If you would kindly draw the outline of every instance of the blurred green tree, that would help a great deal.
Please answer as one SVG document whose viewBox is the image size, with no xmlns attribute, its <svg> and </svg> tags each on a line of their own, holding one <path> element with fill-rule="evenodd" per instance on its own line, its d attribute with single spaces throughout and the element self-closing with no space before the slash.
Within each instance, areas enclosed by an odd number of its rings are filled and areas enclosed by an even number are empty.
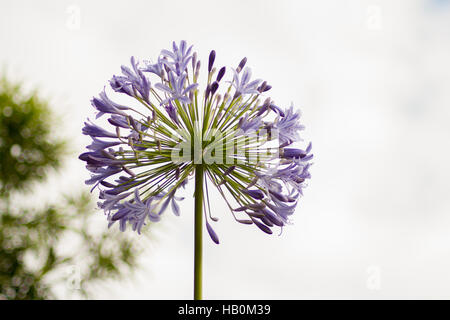
<svg viewBox="0 0 450 320">
<path fill-rule="evenodd" d="M 136 261 L 141 249 L 138 245 L 141 241 L 133 241 L 134 235 L 126 235 L 115 229 L 99 231 L 92 227 L 93 205 L 87 192 L 81 192 L 76 196 L 65 197 L 56 205 L 52 205 L 42 208 L 28 208 L 18 203 L 12 204 L 11 198 L 18 195 L 25 198 L 33 198 L 31 187 L 44 180 L 50 171 L 58 168 L 67 149 L 65 142 L 56 138 L 53 133 L 55 120 L 52 116 L 47 102 L 39 98 L 36 91 L 26 95 L 19 84 L 12 84 L 4 76 L 0 81 L 0 299 L 47 299 L 58 298 L 56 287 L 61 286 L 66 293 L 70 291 L 79 297 L 89 297 L 89 286 L 98 281 L 109 279 L 119 279 L 125 274 L 129 275 L 136 268 Z"/>
</svg>

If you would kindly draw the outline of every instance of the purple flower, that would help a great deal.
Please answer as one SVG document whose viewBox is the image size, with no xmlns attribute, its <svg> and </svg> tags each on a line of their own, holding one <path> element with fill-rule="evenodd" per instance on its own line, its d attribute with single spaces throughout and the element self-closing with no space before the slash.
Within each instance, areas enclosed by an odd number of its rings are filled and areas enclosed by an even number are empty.
<svg viewBox="0 0 450 320">
<path fill-rule="evenodd" d="M 92 106 L 96 108 L 99 112 L 96 117 L 97 118 L 101 117 L 103 114 L 107 113 L 121 115 L 123 116 L 127 114 L 121 110 L 128 110 L 129 108 L 125 106 L 120 105 L 114 102 L 108 98 L 104 90 L 99 94 L 100 98 L 96 98 L 94 97 L 91 101 Z"/>
<path fill-rule="evenodd" d="M 305 151 L 301 149 L 289 148 L 284 148 L 283 151 L 283 157 L 288 158 L 286 159 L 293 158 L 301 158 L 307 155 Z"/>
<path fill-rule="evenodd" d="M 111 148 L 112 147 L 120 144 L 120 142 L 116 141 L 105 141 L 95 138 L 97 137 L 92 137 L 93 140 L 90 146 L 89 144 L 86 148 L 91 150 L 94 151 L 102 150 L 107 148 Z"/>
<path fill-rule="evenodd" d="M 261 190 L 257 189 L 258 190 L 245 190 L 245 192 L 253 198 L 259 200 L 263 199 L 265 194 Z"/>
<path fill-rule="evenodd" d="M 271 196 L 272 201 L 289 202 L 295 202 L 296 198 L 296 197 L 289 196 L 285 195 L 280 192 L 272 190 L 269 190 L 270 198 Z"/>
<path fill-rule="evenodd" d="M 116 134 L 112 133 L 111 133 L 105 130 L 97 125 L 93 123 L 88 119 L 88 122 L 83 123 L 86 125 L 82 128 L 82 133 L 86 135 L 90 135 L 92 137 L 101 137 L 116 138 L 117 136 Z"/>
<path fill-rule="evenodd" d="M 294 161 L 290 163 L 285 167 L 277 170 L 277 171 L 273 176 L 283 181 L 287 184 L 291 186 L 302 195 L 303 182 L 307 179 L 310 179 L 311 177 L 309 170 L 311 163 L 302 161 Z"/>
<path fill-rule="evenodd" d="M 175 196 L 175 190 L 173 191 L 167 195 L 167 199 L 163 202 L 160 209 L 159 208 L 158 214 L 161 215 L 167 208 L 170 202 L 172 210 L 175 215 L 178 216 L 180 215 L 180 211 L 179 206 L 176 202 L 176 201 L 180 201 L 184 200 L 184 198 Z M 163 196 L 167 193 L 162 192 L 160 195 Z"/>
<path fill-rule="evenodd" d="M 90 185 L 94 184 L 93 190 L 100 182 L 101 182 L 112 175 L 119 173 L 123 169 L 120 167 L 113 166 L 109 166 L 105 168 L 103 167 L 96 167 L 94 173 L 95 174 L 92 174 L 90 179 L 89 179 L 84 182 L 88 185 Z"/>
<path fill-rule="evenodd" d="M 155 84 L 155 87 L 169 95 L 169 97 L 161 102 L 161 105 L 166 104 L 171 101 L 176 100 L 180 101 L 182 103 L 189 104 L 190 100 L 188 96 L 188 93 L 197 87 L 198 84 L 193 84 L 189 85 L 184 89 L 184 84 L 186 79 L 186 75 L 184 74 L 180 76 L 175 75 L 173 72 L 169 72 L 169 80 L 171 85 L 173 89 L 172 89 L 166 85 L 159 83 Z"/>
<path fill-rule="evenodd" d="M 117 92 L 125 93 L 130 96 L 140 98 L 149 103 L 150 82 L 138 67 L 138 63 L 136 62 L 134 57 L 131 57 L 132 70 L 126 66 L 122 66 L 121 69 L 124 76 L 115 76 L 110 80 L 110 84 L 113 90 Z"/>
<path fill-rule="evenodd" d="M 234 98 L 236 98 L 242 95 L 251 94 L 257 94 L 258 92 L 257 88 L 261 80 L 257 79 L 250 82 L 249 83 L 251 76 L 251 69 L 247 67 L 244 71 L 241 78 L 239 80 L 239 76 L 238 71 L 234 70 L 234 77 L 233 86 L 234 86 L 236 90 Z"/>
<path fill-rule="evenodd" d="M 230 87 L 219 85 L 226 75 L 226 66 L 220 68 L 214 80 L 213 75 L 216 52 L 211 50 L 207 63 L 206 84 L 199 91 L 200 60 L 184 40 L 178 43 L 172 42 L 172 50 L 162 50 L 154 64 L 144 60 L 143 67 L 131 56 L 131 66 L 121 66 L 121 75 L 114 75 L 109 83 L 114 92 L 107 95 L 105 89 L 90 101 L 96 112 L 96 122 L 85 121 L 82 133 L 92 138 L 87 150 L 79 155 L 91 175 L 84 183 L 100 190 L 98 205 L 108 217 L 109 226 L 118 223 L 123 232 L 129 224 L 139 234 L 146 223 L 159 221 L 163 213 L 169 208 L 177 217 L 180 213 L 178 190 L 184 188 L 195 172 L 204 172 L 204 194 L 210 211 L 208 183 L 216 186 L 237 222 L 254 225 L 266 233 L 271 234 L 274 227 L 282 227 L 289 223 L 306 185 L 306 180 L 310 179 L 311 153 L 311 144 L 304 150 L 292 144 L 301 140 L 299 133 L 304 128 L 300 123 L 300 114 L 291 107 L 285 110 L 281 108 L 268 96 L 260 106 L 260 97 L 272 87 L 265 81 L 251 79 L 251 69 L 246 67 L 247 59 L 242 59 L 230 79 Z M 217 222 L 217 218 L 203 212 L 208 233 L 214 243 L 219 243 L 219 238 L 207 218 Z M 212 141 L 202 141 L 198 146 L 192 140 L 198 137 L 209 137 Z M 173 158 L 173 151 L 189 154 L 180 160 Z M 195 155 L 206 162 L 198 166 Z M 123 96 L 118 104 L 113 95 Z M 205 157 L 210 155 L 213 163 L 207 162 Z M 156 80 L 151 87 L 150 77 Z"/>
<path fill-rule="evenodd" d="M 270 169 L 265 172 L 260 172 L 256 171 L 255 173 L 257 178 L 258 184 L 266 190 L 272 190 L 277 192 L 281 192 L 282 190 L 282 186 L 278 180 L 276 176 L 274 176 L 274 169 Z"/>
<path fill-rule="evenodd" d="M 289 145 L 296 141 L 300 141 L 300 137 L 298 132 L 304 129 L 304 127 L 299 121 L 301 116 L 299 112 L 294 110 L 293 106 L 285 111 L 285 115 L 280 117 L 275 122 L 274 126 L 278 131 L 279 139 L 282 146 Z"/>
<path fill-rule="evenodd" d="M 312 155 L 309 155 L 310 152 L 312 148 L 312 144 L 310 143 L 307 148 L 306 150 L 299 149 L 295 148 L 284 148 L 282 154 L 283 157 L 287 159 L 302 159 L 303 161 L 307 161 L 311 159 L 312 159 Z"/>
<path fill-rule="evenodd" d="M 109 189 L 105 191 L 105 194 L 113 195 L 117 195 L 123 192 L 128 192 L 131 188 L 136 187 L 148 181 L 148 179 L 143 179 L 139 180 L 133 177 L 134 176 L 130 177 L 120 176 L 119 178 L 114 181 L 118 184 L 116 185 L 111 185 Z"/>
<path fill-rule="evenodd" d="M 160 77 L 162 77 L 164 70 L 163 65 L 164 67 L 164 62 L 162 58 L 160 56 L 157 63 L 153 64 L 147 61 L 145 61 L 143 62 L 147 65 L 144 67 L 140 69 L 144 72 L 149 72 L 154 74 Z"/>
<path fill-rule="evenodd" d="M 263 207 L 263 208 L 252 211 L 250 213 L 253 217 L 253 219 L 258 219 L 265 225 L 270 228 L 274 226 L 275 225 L 280 227 L 285 226 L 286 222 L 283 217 L 274 212 L 270 209 L 266 207 Z"/>
<path fill-rule="evenodd" d="M 270 227 L 269 224 L 278 225 L 280 224 L 269 214 L 273 213 L 284 223 L 288 223 L 288 217 L 294 213 L 298 200 L 299 196 L 303 194 L 302 190 L 305 186 L 304 181 L 310 178 L 309 168 L 311 164 L 309 161 L 313 156 L 308 154 L 311 150 L 311 144 L 309 144 L 306 150 L 298 149 L 292 149 L 285 148 L 282 153 L 288 150 L 288 155 L 298 156 L 298 158 L 292 158 L 289 162 L 284 162 L 264 172 L 256 172 L 258 179 L 256 184 L 262 187 L 267 191 L 268 197 L 262 202 L 271 210 L 267 211 L 260 207 L 259 211 L 266 214 L 261 221 Z M 282 184 L 284 184 L 284 189 Z"/>
<path fill-rule="evenodd" d="M 152 201 L 155 199 L 150 198 L 143 202 L 141 201 L 138 189 L 135 189 L 133 201 L 127 201 L 120 205 L 116 213 L 110 217 L 110 227 L 115 221 L 120 221 L 120 227 L 121 231 L 125 231 L 127 222 L 132 225 L 132 229 L 140 234 L 142 226 L 145 225 L 146 218 L 153 222 L 156 222 L 160 220 L 160 216 L 154 212 L 155 206 L 152 206 Z"/>
<path fill-rule="evenodd" d="M 167 67 L 177 75 L 180 76 L 185 72 L 186 68 L 192 58 L 191 52 L 192 46 L 188 48 L 187 47 L 186 41 L 182 40 L 179 46 L 173 41 L 173 51 L 165 50 L 161 50 L 161 55 L 167 59 L 165 60 L 161 60 Z"/>
<path fill-rule="evenodd" d="M 173 104 L 169 101 L 168 105 L 165 106 L 165 110 L 166 110 L 170 118 L 177 124 L 179 124 L 179 121 L 177 115 L 176 108 L 172 105 Z"/>
<path fill-rule="evenodd" d="M 249 117 L 247 113 L 244 117 L 240 118 L 239 123 L 238 121 L 238 126 L 242 131 L 245 134 L 249 132 L 253 132 L 259 130 L 263 124 L 261 117 L 256 117 L 252 119 L 249 120 Z"/>
<path fill-rule="evenodd" d="M 280 215 L 267 208 L 263 208 L 262 211 L 267 219 L 274 225 L 281 227 L 284 226 L 286 221 L 280 217 Z"/>
<path fill-rule="evenodd" d="M 99 199 L 104 201 L 100 201 L 97 203 L 98 207 L 104 210 L 106 214 L 110 215 L 110 212 L 118 208 L 117 204 L 122 200 L 126 198 L 134 192 L 129 192 L 116 195 L 113 195 L 107 194 L 102 190 L 101 190 L 99 195 Z"/>
<path fill-rule="evenodd" d="M 289 216 L 291 216 L 295 211 L 297 204 L 296 202 L 292 204 L 278 202 L 273 204 L 269 202 L 268 201 L 267 205 L 276 215 L 282 219 L 285 224 L 289 221 Z"/>
</svg>

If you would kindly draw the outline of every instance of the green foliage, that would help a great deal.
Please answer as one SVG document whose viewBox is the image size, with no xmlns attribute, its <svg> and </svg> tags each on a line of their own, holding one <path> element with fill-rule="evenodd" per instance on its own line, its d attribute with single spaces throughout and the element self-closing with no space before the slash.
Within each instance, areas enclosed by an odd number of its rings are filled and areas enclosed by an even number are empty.
<svg viewBox="0 0 450 320">
<path fill-rule="evenodd" d="M 89 193 L 81 192 L 76 196 L 65 197 L 55 205 L 50 205 L 41 209 L 24 207 L 17 203 L 12 204 L 11 197 L 32 198 L 30 183 L 44 180 L 50 169 L 59 167 L 61 157 L 65 152 L 65 143 L 53 138 L 52 133 L 54 129 L 50 111 L 46 102 L 38 98 L 35 93 L 25 97 L 19 85 L 11 85 L 4 77 L 0 82 L 0 299 L 40 299 L 57 298 L 55 287 L 60 287 L 65 293 L 88 297 L 90 285 L 101 280 L 116 279 L 131 272 L 136 266 L 136 260 L 141 250 L 136 244 L 145 239 L 136 240 L 136 235 L 122 233 L 115 228 L 108 230 L 103 225 L 97 226 L 92 220 L 96 217 Z"/>
<path fill-rule="evenodd" d="M 51 138 L 52 120 L 50 110 L 46 102 L 38 98 L 35 93 L 25 97 L 21 91 L 20 85 L 12 85 L 3 77 L 0 81 L 0 180 L 0 195 L 15 190 L 22 190 L 34 180 L 42 180 L 46 177 L 46 169 L 59 167 L 60 157 L 64 146 L 64 142 Z"/>
<path fill-rule="evenodd" d="M 0 213 L 0 291 L 4 298 L 21 299 L 39 299 L 55 297 L 46 280 L 47 275 L 53 279 L 51 285 L 61 284 L 69 289 L 79 289 L 79 293 L 87 296 L 89 283 L 96 280 L 110 278 L 119 278 L 123 271 L 136 265 L 136 259 L 140 250 L 133 243 L 132 239 L 115 229 L 104 232 L 99 232 L 90 226 L 93 210 L 89 194 L 83 193 L 79 196 L 67 198 L 58 206 L 51 206 L 39 211 L 23 209 L 18 212 L 11 211 Z M 77 274 L 67 274 L 74 266 Z M 69 248 L 60 247 L 65 244 L 70 244 Z M 69 283 L 74 280 L 75 284 Z"/>
</svg>

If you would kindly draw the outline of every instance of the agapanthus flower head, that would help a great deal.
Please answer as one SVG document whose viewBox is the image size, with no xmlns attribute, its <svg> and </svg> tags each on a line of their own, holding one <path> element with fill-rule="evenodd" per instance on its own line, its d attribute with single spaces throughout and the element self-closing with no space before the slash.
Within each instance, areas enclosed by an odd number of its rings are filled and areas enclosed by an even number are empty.
<svg viewBox="0 0 450 320">
<path fill-rule="evenodd" d="M 215 243 L 219 243 L 219 238 L 213 228 L 213 222 L 218 221 L 211 214 L 208 192 L 215 190 L 222 196 L 232 215 L 238 222 L 256 227 L 267 233 L 272 233 L 272 228 L 288 225 L 310 176 L 311 157 L 311 143 L 304 148 L 293 145 L 302 141 L 299 134 L 304 127 L 300 122 L 300 112 L 292 106 L 284 108 L 265 95 L 272 88 L 266 81 L 252 79 L 251 69 L 247 66 L 247 58 L 243 58 L 236 69 L 224 67 L 215 68 L 216 53 L 213 49 L 209 54 L 207 66 L 207 81 L 202 87 L 198 82 L 201 64 L 196 52 L 184 41 L 173 43 L 171 50 L 162 50 L 155 63 L 145 62 L 141 64 L 132 56 L 130 66 L 121 66 L 121 75 L 114 75 L 109 83 L 113 93 L 107 94 L 105 89 L 90 101 L 96 112 L 96 122 L 86 121 L 82 132 L 93 139 L 87 147 L 88 151 L 80 155 L 91 175 L 85 183 L 99 189 L 98 207 L 103 209 L 111 226 L 117 222 L 123 232 L 130 224 L 132 229 L 140 233 L 145 224 L 159 222 L 163 214 L 169 207 L 176 216 L 180 214 L 178 191 L 192 178 L 194 172 L 201 169 L 206 202 L 203 206 L 207 231 Z M 122 94 L 130 98 L 130 104 L 116 103 L 111 98 L 113 94 Z M 222 79 L 227 77 L 227 70 L 233 70 L 228 81 Z"/>
</svg>

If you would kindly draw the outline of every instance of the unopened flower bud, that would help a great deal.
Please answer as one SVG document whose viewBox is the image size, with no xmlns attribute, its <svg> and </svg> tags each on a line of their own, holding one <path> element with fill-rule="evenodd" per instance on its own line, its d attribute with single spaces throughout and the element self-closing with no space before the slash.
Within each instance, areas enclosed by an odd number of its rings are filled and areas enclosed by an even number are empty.
<svg viewBox="0 0 450 320">
<path fill-rule="evenodd" d="M 192 67 L 194 70 L 196 65 L 197 59 L 197 52 L 194 52 L 193 55 L 191 63 L 192 63 Z"/>
<path fill-rule="evenodd" d="M 225 73 L 226 69 L 226 67 L 222 67 L 219 71 L 216 79 L 217 82 L 221 82 L 220 81 L 223 77 Z"/>
<path fill-rule="evenodd" d="M 236 219 L 237 222 L 248 225 L 250 225 L 254 223 L 250 220 L 246 219 Z"/>
<path fill-rule="evenodd" d="M 217 90 L 219 86 L 218 82 L 216 81 L 212 83 L 211 88 L 211 96 L 213 96 Z"/>
<path fill-rule="evenodd" d="M 133 128 L 134 130 L 139 131 L 139 130 L 133 118 L 134 117 L 128 116 L 128 119 L 130 124 Z"/>
<path fill-rule="evenodd" d="M 272 230 L 267 226 L 260 222 L 255 219 L 252 219 L 252 220 L 257 227 L 264 232 L 268 234 L 272 234 Z"/>
<path fill-rule="evenodd" d="M 238 74 L 242 69 L 243 69 L 247 61 L 247 59 L 248 58 L 244 57 L 239 64 L 236 70 Z"/>
<path fill-rule="evenodd" d="M 216 54 L 215 50 L 212 50 L 210 53 L 209 57 L 208 72 L 211 72 L 214 62 Z"/>
<path fill-rule="evenodd" d="M 206 225 L 208 233 L 213 241 L 217 244 L 219 244 L 219 239 L 217 235 L 213 229 L 208 222 L 209 221 L 206 221 Z"/>
</svg>

